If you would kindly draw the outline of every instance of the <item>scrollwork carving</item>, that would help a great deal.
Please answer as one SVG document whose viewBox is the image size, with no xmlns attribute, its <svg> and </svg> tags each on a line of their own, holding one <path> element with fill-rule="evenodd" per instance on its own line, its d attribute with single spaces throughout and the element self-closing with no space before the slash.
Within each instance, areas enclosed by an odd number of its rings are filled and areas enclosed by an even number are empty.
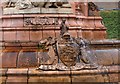
<svg viewBox="0 0 120 84">
<path fill-rule="evenodd" d="M 58 25 L 59 23 L 57 18 L 53 18 L 45 17 L 37 17 L 33 18 L 25 18 L 24 23 L 26 26 L 33 25 Z"/>
</svg>

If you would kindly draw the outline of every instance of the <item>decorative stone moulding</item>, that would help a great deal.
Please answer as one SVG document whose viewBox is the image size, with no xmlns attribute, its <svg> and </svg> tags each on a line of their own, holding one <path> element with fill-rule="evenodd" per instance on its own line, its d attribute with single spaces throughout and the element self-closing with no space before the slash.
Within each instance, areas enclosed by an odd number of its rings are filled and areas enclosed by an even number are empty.
<svg viewBox="0 0 120 84">
<path fill-rule="evenodd" d="M 69 31 L 73 37 L 77 37 L 81 36 L 85 38 L 90 40 L 95 39 L 105 39 L 106 37 L 106 28 L 101 24 L 102 18 L 100 17 L 92 17 L 80 16 L 76 16 L 72 14 L 29 14 L 31 15 L 27 14 L 23 15 L 24 14 L 20 15 L 3 15 L 2 18 L 3 19 L 2 23 L 2 27 L 1 31 L 4 31 L 3 35 L 4 39 L 5 40 L 9 39 L 4 36 L 9 34 L 13 35 L 12 33 L 14 30 L 14 36 L 11 37 L 15 37 L 14 40 L 18 40 L 18 39 L 22 41 L 23 40 L 18 37 L 28 38 L 26 40 L 33 38 L 32 34 L 33 35 L 37 35 L 37 36 L 41 35 L 39 39 L 46 35 L 52 35 L 54 37 L 58 36 L 59 34 L 58 35 L 60 28 L 60 24 L 62 19 L 66 19 L 66 24 L 69 28 Z M 24 35 L 24 32 L 29 32 L 24 36 L 19 32 L 23 32 Z M 30 24 L 29 22 L 30 20 Z M 47 32 L 48 31 L 50 32 Z M 40 33 L 37 33 L 38 32 Z"/>
<path fill-rule="evenodd" d="M 36 68 L 12 68 L 4 69 L 0 69 L 0 75 L 2 75 L 2 79 L 1 77 L 3 83 L 18 83 L 18 82 L 22 84 L 25 83 L 25 84 L 28 83 L 43 83 L 41 84 L 57 83 L 59 84 L 60 82 L 69 83 L 69 84 L 72 83 L 118 83 L 119 81 L 119 75 L 116 73 L 119 73 L 120 70 L 119 69 L 120 67 L 118 66 L 108 66 L 106 67 L 102 67 L 101 69 L 95 70 L 89 70 L 73 71 L 58 71 L 60 72 L 56 71 L 38 71 L 34 69 Z"/>
<path fill-rule="evenodd" d="M 40 13 L 47 14 L 45 13 L 52 14 L 50 13 L 54 14 L 56 13 L 65 14 L 72 14 L 72 12 L 73 14 L 72 9 L 68 8 L 62 8 L 58 9 L 54 8 L 32 8 L 28 9 L 20 10 L 13 8 L 4 8 L 3 12 L 4 10 L 3 14 L 31 14 L 32 12 L 32 14 L 36 13 Z"/>
</svg>

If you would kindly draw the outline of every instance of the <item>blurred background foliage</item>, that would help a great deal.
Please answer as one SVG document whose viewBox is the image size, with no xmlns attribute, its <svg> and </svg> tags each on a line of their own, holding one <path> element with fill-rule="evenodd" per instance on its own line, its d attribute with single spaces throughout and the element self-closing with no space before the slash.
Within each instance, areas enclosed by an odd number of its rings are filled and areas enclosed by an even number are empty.
<svg viewBox="0 0 120 84">
<path fill-rule="evenodd" d="M 104 11 L 100 11 L 100 15 L 101 15 L 103 19 L 103 23 L 107 29 L 107 38 L 110 39 L 120 39 L 120 10 L 111 10 L 107 11 L 103 10 Z"/>
</svg>

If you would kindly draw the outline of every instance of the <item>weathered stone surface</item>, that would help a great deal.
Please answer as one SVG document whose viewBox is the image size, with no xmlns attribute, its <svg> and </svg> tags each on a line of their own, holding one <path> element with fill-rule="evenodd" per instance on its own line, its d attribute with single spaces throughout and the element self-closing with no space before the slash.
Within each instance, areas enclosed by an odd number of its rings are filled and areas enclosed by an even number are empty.
<svg viewBox="0 0 120 84">
<path fill-rule="evenodd" d="M 2 68 L 2 62 L 1 51 L 0 54 L 0 68 Z"/>
<path fill-rule="evenodd" d="M 72 82 L 104 82 L 104 78 L 100 75 L 84 75 L 78 76 L 79 75 L 75 76 L 72 76 Z M 99 79 L 100 79 L 100 80 L 99 81 Z"/>
<path fill-rule="evenodd" d="M 3 19 L 2 22 L 2 27 L 11 27 L 12 20 L 10 19 Z"/>
<path fill-rule="evenodd" d="M 22 41 L 29 41 L 29 31 L 17 31 L 17 40 Z"/>
<path fill-rule="evenodd" d="M 2 67 L 16 67 L 16 63 L 18 52 L 3 52 L 2 55 Z"/>
<path fill-rule="evenodd" d="M 82 32 L 80 28 L 78 31 L 77 29 L 77 37 L 82 37 Z"/>
<path fill-rule="evenodd" d="M 32 82 L 44 82 L 42 83 L 48 82 L 52 82 L 50 83 L 54 82 L 52 83 L 57 82 L 70 82 L 70 76 L 69 78 L 70 71 L 68 74 L 68 71 L 45 71 L 35 70 L 35 68 L 30 68 L 28 73 L 29 75 L 29 80 L 27 81 Z"/>
<path fill-rule="evenodd" d="M 72 30 L 70 31 L 69 32 L 72 37 L 77 37 L 77 31 L 76 30 Z"/>
<path fill-rule="evenodd" d="M 118 49 L 118 62 L 120 65 L 120 49 Z"/>
<path fill-rule="evenodd" d="M 41 13 L 62 13 L 67 14 L 68 13 L 72 13 L 72 9 L 66 8 L 57 8 L 59 9 L 53 8 L 41 8 Z M 65 10 L 67 11 L 64 11 Z"/>
<path fill-rule="evenodd" d="M 103 39 L 103 44 L 113 44 L 114 41 L 110 39 L 105 39 L 104 41 Z"/>
<path fill-rule="evenodd" d="M 30 31 L 30 40 L 33 41 L 40 41 L 42 38 L 42 31 Z"/>
<path fill-rule="evenodd" d="M 39 63 L 42 64 L 53 64 L 55 60 L 56 56 L 55 58 L 55 54 L 53 50 L 54 49 L 50 50 L 47 52 L 40 52 L 38 53 Z M 50 48 L 49 47 L 49 49 L 50 49 Z M 51 54 L 51 55 L 50 56 L 50 54 Z"/>
<path fill-rule="evenodd" d="M 19 44 L 20 44 L 25 51 L 25 49 L 30 49 L 30 52 L 33 49 L 33 51 L 35 50 L 36 51 L 37 49 L 36 50 L 34 48 L 37 48 L 38 47 L 38 43 L 35 42 L 30 42 L 28 41 L 28 42 L 24 42 Z M 28 50 L 26 50 L 27 52 Z M 33 48 L 32 48 L 33 47 Z"/>
<path fill-rule="evenodd" d="M 120 74 L 118 74 L 118 81 L 120 81 Z"/>
<path fill-rule="evenodd" d="M 30 51 L 24 52 L 26 51 L 22 51 L 19 53 L 17 65 L 19 67 L 33 67 L 37 66 L 37 61 L 38 63 L 37 58 L 37 53 L 33 51 L 28 52 Z"/>
<path fill-rule="evenodd" d="M 15 8 L 4 8 L 3 14 L 24 14 L 28 13 L 26 14 L 33 13 L 62 13 L 67 14 L 68 13 L 72 13 L 72 9 L 68 8 L 58 8 L 60 9 L 56 8 L 32 8 L 21 10 L 19 10 Z M 67 11 L 64 11 L 65 10 Z"/>
<path fill-rule="evenodd" d="M 11 27 L 23 27 L 23 18 L 19 18 L 18 20 L 17 16 L 15 19 L 11 19 L 12 21 L 11 25 L 13 26 Z"/>
<path fill-rule="evenodd" d="M 9 84 L 19 83 L 23 84 L 27 84 L 27 77 L 21 76 L 8 76 L 6 83 Z"/>
<path fill-rule="evenodd" d="M 87 22 L 86 27 L 91 29 L 94 28 L 95 28 L 95 23 L 94 25 L 95 20 L 94 22 L 91 18 L 90 20 L 84 20 L 85 22 L 86 24 Z"/>
<path fill-rule="evenodd" d="M 119 78 L 119 73 L 117 74 L 109 74 L 110 82 L 119 82 L 120 81 Z"/>
<path fill-rule="evenodd" d="M 70 74 L 70 72 L 68 71 L 47 71 L 37 70 L 34 68 L 30 68 L 28 72 L 28 75 L 31 76 L 37 76 L 35 75 L 39 76 L 43 77 L 41 76 L 45 77 L 43 76 L 49 76 L 47 77 L 52 76 L 69 76 Z"/>
<path fill-rule="evenodd" d="M 59 9 L 58 13 L 62 13 L 64 14 L 67 13 L 65 14 L 70 13 L 72 14 L 73 13 L 72 9 L 64 8 L 60 8 L 62 9 Z M 65 11 L 64 12 L 64 10 L 65 10 Z"/>
<path fill-rule="evenodd" d="M 0 32 L 0 41 L 3 41 L 3 34 L 5 34 L 1 31 Z M 0 47 L 2 45 L 0 42 Z M 0 30 L 2 29 L 0 26 Z M 1 23 L 0 22 L 0 24 L 1 24 Z"/>
<path fill-rule="evenodd" d="M 106 32 L 104 31 L 93 31 L 93 35 L 95 40 L 105 39 L 106 37 Z"/>
<path fill-rule="evenodd" d="M 28 72 L 28 68 L 10 68 L 9 70 L 8 68 L 7 75 L 9 76 L 13 76 L 11 75 L 16 76 L 16 74 L 20 76 L 24 75 L 27 76 Z"/>
<path fill-rule="evenodd" d="M 41 81 L 39 75 L 38 77 L 32 76 L 34 77 L 29 77 L 28 82 L 28 83 L 32 84 L 30 83 L 37 83 Z"/>
<path fill-rule="evenodd" d="M 57 31 L 56 29 L 55 33 L 55 37 L 60 37 L 59 34 L 60 36 L 60 31 Z"/>
<path fill-rule="evenodd" d="M 5 52 L 18 52 L 18 54 L 21 49 L 21 47 L 17 46 L 19 47 L 11 47 L 11 45 L 9 46 L 5 46 L 4 51 Z"/>
<path fill-rule="evenodd" d="M 6 77 L 1 77 L 0 75 L 0 82 L 1 84 L 5 84 L 6 80 L 7 80 Z"/>
<path fill-rule="evenodd" d="M 30 77 L 28 81 L 28 83 L 31 83 L 29 84 L 34 83 L 32 84 L 37 83 L 48 84 L 52 83 L 50 84 L 55 84 L 53 83 L 58 84 L 62 84 L 60 83 L 65 84 L 70 84 L 70 79 L 71 78 L 67 77 L 62 76 L 64 77 L 59 77 L 53 76 L 55 77 Z"/>
<path fill-rule="evenodd" d="M 40 13 L 40 8 L 32 8 L 21 10 L 19 10 L 15 8 L 5 8 L 3 14 L 23 14 L 28 13 L 26 14 L 31 13 Z"/>
<path fill-rule="evenodd" d="M 14 8 L 10 8 L 8 9 L 4 9 L 3 15 L 4 14 L 13 14 L 15 10 L 12 9 Z"/>
<path fill-rule="evenodd" d="M 21 46 L 19 42 L 18 43 L 16 42 L 5 42 L 4 45 L 6 47 L 13 47 L 17 49 L 20 49 Z M 15 49 L 15 51 L 16 51 L 16 50 Z"/>
<path fill-rule="evenodd" d="M 108 74 L 103 74 L 104 80 L 104 82 L 109 82 L 110 79 Z"/>
<path fill-rule="evenodd" d="M 109 73 L 119 73 L 120 71 L 120 66 L 116 66 L 118 65 L 114 66 L 108 67 L 109 71 Z"/>
<path fill-rule="evenodd" d="M 85 39 L 92 40 L 94 38 L 92 32 L 90 31 L 82 31 L 82 34 Z"/>
<path fill-rule="evenodd" d="M 90 41 L 91 43 L 92 44 L 103 44 L 103 40 L 94 40 Z"/>
<path fill-rule="evenodd" d="M 97 58 L 99 66 L 100 65 L 112 65 L 113 64 L 113 60 L 111 55 L 112 51 L 113 50 L 96 50 L 95 54 Z"/>
<path fill-rule="evenodd" d="M 81 70 L 79 71 L 73 71 L 71 72 L 73 76 L 76 75 L 82 75 L 91 74 L 95 74 L 99 72 L 96 70 L 92 71 L 94 70 Z"/>
<path fill-rule="evenodd" d="M 2 76 L 6 75 L 7 71 L 7 69 L 5 69 L 1 68 L 0 71 L 0 75 Z"/>
<path fill-rule="evenodd" d="M 1 16 L 3 12 L 2 7 L 3 5 L 0 1 L 0 16 Z"/>
<path fill-rule="evenodd" d="M 16 31 L 7 31 L 9 32 L 4 32 L 4 36 L 2 37 L 4 37 L 4 41 L 15 41 L 17 39 L 16 36 Z"/>
<path fill-rule="evenodd" d="M 120 64 L 120 54 L 118 49 L 113 49 L 110 53 L 112 57 L 113 60 L 113 64 Z"/>
<path fill-rule="evenodd" d="M 70 27 L 76 28 L 79 27 L 74 18 L 70 18 L 68 19 L 68 23 L 69 23 Z M 72 16 L 72 15 L 71 15 Z M 70 17 L 70 16 L 69 17 Z"/>
<path fill-rule="evenodd" d="M 112 41 L 116 44 L 119 44 L 120 42 L 120 40 L 114 40 Z"/>
<path fill-rule="evenodd" d="M 117 45 L 114 46 L 110 45 L 106 45 L 102 46 L 101 44 L 99 45 L 100 44 L 96 45 L 90 45 L 90 48 L 93 50 L 106 50 L 113 49 L 117 49 L 115 48 L 116 46 Z"/>
<path fill-rule="evenodd" d="M 60 77 L 56 76 L 51 76 L 49 77 L 40 77 L 40 82 L 70 82 L 70 77 L 68 76 L 58 76 Z"/>
<path fill-rule="evenodd" d="M 36 68 L 29 68 L 28 75 L 31 76 L 37 76 L 35 75 L 39 76 L 40 71 L 35 69 Z"/>
<path fill-rule="evenodd" d="M 28 68 L 30 69 L 24 68 L 20 68 L 16 69 L 14 68 L 8 69 L 7 74 L 8 78 L 7 78 L 7 81 L 8 83 L 13 82 L 19 82 L 26 83 L 27 78 L 28 80 L 28 82 L 31 83 L 35 83 L 39 82 L 44 83 L 55 83 L 64 82 L 66 84 L 66 83 L 70 83 L 71 81 L 74 83 L 72 84 L 80 82 L 83 83 L 87 83 L 92 82 L 90 83 L 96 82 L 96 83 L 100 82 L 104 83 L 102 82 L 118 82 L 119 80 L 119 76 L 118 72 L 117 72 L 113 69 L 117 67 L 118 66 L 112 67 L 114 66 L 109 66 L 108 68 L 112 70 L 111 72 L 109 69 L 110 73 L 109 74 L 105 73 L 104 73 L 106 70 L 104 71 L 102 70 L 104 69 L 96 70 L 84 70 L 76 71 L 72 71 L 72 73 L 69 71 L 46 71 L 36 70 L 36 68 Z M 5 77 L 4 77 L 3 78 L 5 81 L 6 79 Z M 107 69 L 107 66 L 106 68 Z M 71 79 L 72 77 L 72 80 Z"/>
<path fill-rule="evenodd" d="M 50 37 L 55 37 L 55 31 L 51 30 L 45 30 L 47 31 L 43 31 L 42 36 L 43 36 L 42 39 L 44 39 Z"/>
<path fill-rule="evenodd" d="M 46 8 L 41 8 L 41 13 L 57 13 L 59 10 L 55 8 L 50 8 L 52 9 Z"/>
</svg>

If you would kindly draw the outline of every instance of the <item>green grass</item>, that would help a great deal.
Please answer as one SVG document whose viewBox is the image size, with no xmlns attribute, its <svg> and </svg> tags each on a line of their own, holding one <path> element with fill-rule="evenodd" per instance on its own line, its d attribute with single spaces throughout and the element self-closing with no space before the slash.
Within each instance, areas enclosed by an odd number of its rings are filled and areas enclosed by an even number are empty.
<svg viewBox="0 0 120 84">
<path fill-rule="evenodd" d="M 120 39 L 120 9 L 119 11 L 117 10 L 113 10 L 109 11 L 100 11 L 100 15 L 102 16 L 103 20 L 103 22 L 104 24 L 107 29 L 107 35 L 108 37 L 106 38 L 111 39 Z"/>
</svg>

